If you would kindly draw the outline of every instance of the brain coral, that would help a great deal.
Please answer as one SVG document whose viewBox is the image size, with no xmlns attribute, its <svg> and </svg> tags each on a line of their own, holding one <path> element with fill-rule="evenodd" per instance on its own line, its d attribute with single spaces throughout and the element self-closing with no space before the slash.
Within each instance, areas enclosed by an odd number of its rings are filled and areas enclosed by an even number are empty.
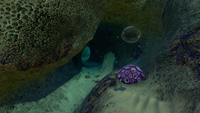
<svg viewBox="0 0 200 113">
<path fill-rule="evenodd" d="M 45 75 L 53 69 L 61 66 L 68 62 L 71 58 L 84 48 L 84 47 L 92 38 L 99 23 L 101 19 L 100 11 L 97 12 L 89 7 L 87 3 L 81 0 L 76 1 L 72 0 L 0 0 L 0 78 L 7 78 L 5 79 L 0 79 L 0 100 L 6 96 L 5 92 L 11 92 L 21 85 L 33 79 L 35 79 Z"/>
<path fill-rule="evenodd" d="M 71 44 L 75 41 L 73 35 L 80 31 L 73 31 L 65 28 L 69 27 L 74 27 L 79 23 L 73 24 L 73 22 L 76 21 L 80 23 L 86 21 L 79 16 L 75 16 L 64 18 L 66 14 L 70 15 L 68 10 L 61 11 L 65 6 L 63 2 L 59 1 L 40 2 L 38 3 L 22 1 L 23 0 L 16 0 L 18 1 L 4 2 L 0 2 L 1 6 L 0 7 L 0 37 L 1 41 L 0 54 L 0 63 L 1 67 L 6 65 L 10 65 L 10 67 L 15 68 L 19 70 L 24 70 L 35 67 L 38 67 L 45 64 L 49 64 L 58 60 L 64 57 L 66 57 L 67 53 L 71 48 Z M 78 27 L 83 28 L 84 24 L 82 24 Z"/>
<path fill-rule="evenodd" d="M 133 65 L 126 65 L 128 66 L 123 66 L 125 67 L 121 68 L 118 74 L 118 79 L 119 77 L 120 82 L 127 84 L 132 84 L 141 82 L 141 80 L 145 77 L 145 73 L 137 66 Z"/>
</svg>

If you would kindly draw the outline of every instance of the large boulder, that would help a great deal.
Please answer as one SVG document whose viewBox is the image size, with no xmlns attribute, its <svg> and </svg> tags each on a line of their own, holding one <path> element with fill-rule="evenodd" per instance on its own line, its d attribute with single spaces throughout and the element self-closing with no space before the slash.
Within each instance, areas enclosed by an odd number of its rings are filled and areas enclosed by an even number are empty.
<svg viewBox="0 0 200 113">
<path fill-rule="evenodd" d="M 95 8 L 101 8 L 102 11 L 103 9 L 104 15 L 101 21 L 104 21 L 112 23 L 116 23 L 120 24 L 124 26 L 124 28 L 131 25 L 135 26 L 137 29 L 141 31 L 141 38 L 151 41 L 159 41 L 162 39 L 158 38 L 162 36 L 162 23 L 160 19 L 162 16 L 166 2 L 168 1 L 166 0 L 161 1 L 157 0 L 110 0 L 85 0 Z M 154 38 L 153 39 L 148 36 L 154 36 Z"/>
<path fill-rule="evenodd" d="M 200 100 L 198 96 L 200 92 L 197 88 L 199 84 L 195 83 L 197 81 L 193 77 L 192 71 L 187 67 L 182 67 L 175 65 L 171 64 L 167 64 L 166 67 L 158 64 L 155 68 L 150 68 L 157 71 L 151 71 L 146 78 L 139 83 L 133 84 L 125 84 L 120 81 L 117 76 L 120 69 L 116 69 L 110 73 L 99 82 L 92 90 L 88 96 L 82 104 L 74 113 L 108 113 L 112 112 L 119 113 L 142 113 L 146 112 L 151 113 L 174 113 L 172 112 L 181 113 L 199 113 L 198 101 Z M 169 75 L 165 73 L 170 69 Z M 172 76 L 176 73 L 176 77 Z M 189 83 L 187 79 L 191 79 Z"/>
<path fill-rule="evenodd" d="M 200 62 L 199 63 L 200 56 L 199 47 L 200 39 L 200 21 L 196 18 L 200 18 L 199 11 L 195 10 L 199 8 L 199 1 L 175 0 L 166 0 L 164 3 L 162 15 L 158 20 L 162 22 L 162 35 L 161 42 L 152 49 L 146 57 L 142 56 L 140 59 L 127 63 L 137 65 L 146 73 L 146 79 L 139 84 L 131 85 L 125 85 L 119 82 L 116 76 L 119 70 L 115 70 L 108 75 L 103 79 L 96 85 L 82 104 L 82 108 L 77 109 L 77 113 L 80 112 L 84 113 L 97 112 L 101 113 L 114 112 L 118 113 L 122 112 L 127 113 L 139 112 L 137 113 L 143 112 L 147 110 L 148 106 L 155 108 L 153 113 L 161 113 L 163 108 L 168 108 L 173 111 L 166 112 L 173 112 L 188 113 L 199 113 L 200 103 L 200 99 L 198 95 L 200 94 L 199 88 Z M 160 104 L 163 102 L 170 102 L 169 106 L 174 107 L 172 108 L 166 106 L 159 110 Z M 152 97 L 157 98 L 152 101 L 150 99 L 146 99 Z M 138 99 L 138 103 L 134 103 L 136 98 Z M 147 0 L 146 3 L 147 3 L 153 0 Z M 152 109 L 149 109 L 148 112 L 152 112 Z M 150 104 L 151 102 L 155 104 L 155 106 Z M 141 101 L 147 101 L 144 103 Z"/>
<path fill-rule="evenodd" d="M 16 89 L 27 82 L 34 79 L 38 79 L 53 69 L 62 65 L 68 61 L 77 53 L 82 50 L 88 41 L 91 40 L 101 18 L 102 11 L 103 13 L 102 21 L 120 24 L 124 27 L 132 25 L 138 28 L 142 34 L 139 42 L 149 48 L 142 48 L 147 55 L 138 60 L 133 59 L 126 54 L 131 52 L 129 48 L 133 49 L 133 45 L 129 45 L 125 43 L 119 42 L 122 45 L 112 45 L 115 49 L 120 51 L 116 52 L 122 60 L 114 66 L 118 68 L 128 63 L 136 64 L 146 73 L 147 77 L 157 78 L 155 82 L 164 76 L 167 77 L 158 83 L 166 82 L 164 86 L 158 87 L 156 92 L 160 94 L 158 98 L 161 102 L 163 98 L 168 99 L 163 93 L 169 93 L 169 95 L 173 95 L 173 93 L 170 89 L 178 90 L 177 96 L 182 93 L 182 97 L 188 99 L 184 101 L 189 102 L 190 97 L 198 101 L 198 97 L 196 96 L 198 88 L 196 87 L 181 88 L 175 89 L 180 85 L 173 85 L 178 81 L 167 82 L 180 72 L 165 73 L 166 70 L 171 71 L 174 67 L 170 65 L 178 64 L 187 66 L 178 70 L 183 72 L 185 78 L 193 84 L 197 81 L 191 81 L 193 76 L 193 75 L 190 69 L 199 77 L 199 44 L 199 21 L 195 18 L 199 18 L 198 10 L 197 12 L 199 1 L 173 0 L 166 0 L 162 1 L 156 0 L 144 0 L 131 2 L 131 0 L 92 0 L 78 1 L 74 2 L 65 0 L 63 1 L 56 1 L 56 3 L 60 3 L 59 8 L 55 10 L 58 5 L 53 5 L 55 1 L 53 1 L 46 5 L 41 5 L 48 2 L 41 2 L 35 1 L 36 4 L 34 9 L 39 11 L 33 14 L 38 20 L 32 25 L 37 25 L 36 30 L 41 33 L 37 36 L 42 36 L 42 44 L 37 37 L 29 39 L 24 38 L 25 42 L 21 43 L 22 39 L 15 39 L 17 33 L 19 37 L 29 36 L 31 27 L 28 21 L 32 18 L 28 16 L 21 17 L 21 13 L 26 14 L 30 13 L 31 11 L 26 12 L 26 7 L 22 5 L 16 11 L 20 10 L 20 15 L 16 17 L 20 20 L 19 24 L 23 23 L 13 35 L 11 39 L 6 37 L 8 33 L 5 33 L 4 29 L 0 31 L 0 39 L 3 40 L 0 46 L 7 49 L 2 49 L 1 63 L 0 74 L 1 78 L 0 93 L 1 99 L 5 98 Z M 1 18 L 1 29 L 4 28 L 13 29 L 12 26 L 8 27 L 2 27 L 4 18 L 8 19 L 10 18 L 5 15 L 13 13 L 8 12 L 9 8 L 7 6 L 9 1 L 4 2 L 0 2 L 1 10 Z M 54 12 L 47 15 L 48 20 L 44 22 L 43 18 L 38 18 L 45 14 L 45 10 Z M 97 40 L 96 43 L 101 43 L 101 47 L 106 51 L 111 49 L 109 47 Z M 48 39 L 43 39 L 46 36 L 55 37 L 62 36 L 57 39 L 53 38 L 49 39 L 51 43 L 46 43 Z M 186 107 L 194 110 L 191 106 L 196 103 L 192 100 Z M 51 30 L 55 28 L 51 34 L 41 32 L 45 29 Z M 152 52 L 151 50 L 157 40 L 159 43 Z M 55 22 L 55 24 L 49 24 L 52 26 L 43 27 L 50 22 Z M 19 1 L 16 1 L 10 4 L 14 4 L 15 9 Z M 171 88 L 165 89 L 165 85 L 170 87 L 171 83 L 173 84 Z M 154 71 L 160 72 L 161 74 L 156 73 L 150 74 Z M 184 79 L 176 79 L 182 76 L 178 76 L 175 80 L 182 80 Z M 38 26 L 40 22 L 45 25 Z M 42 9 L 42 14 L 39 13 L 41 7 Z M 110 37 L 103 37 L 106 38 L 112 41 Z M 186 81 L 185 80 L 181 84 L 185 85 Z M 21 18 L 27 20 L 21 22 Z M 169 66 L 170 68 L 165 69 L 165 66 Z M 49 21 L 49 19 L 57 20 L 55 21 Z M 5 54 L 9 53 L 10 56 L 6 56 Z M 29 60 L 33 61 L 32 63 L 28 63 Z M 34 2 L 27 1 L 27 3 L 32 3 Z M 99 37 L 100 41 L 104 38 Z M 56 18 L 57 14 L 60 18 Z M 43 47 L 43 43 L 47 45 Z M 30 54 L 33 57 L 29 58 Z M 29 50 L 31 46 L 31 53 Z M 38 14 L 41 16 L 35 16 Z M 26 26 L 30 26 L 27 29 Z M 13 58 L 15 60 L 9 60 Z M 187 68 L 188 65 L 191 68 Z M 192 84 L 188 84 L 189 87 Z M 20 57 L 18 60 L 17 56 Z M 56 21 L 61 21 L 60 23 Z M 149 45 L 145 43 L 150 43 Z M 94 89 L 98 87 L 97 85 Z"/>
<path fill-rule="evenodd" d="M 49 72 L 53 69 L 61 66 L 68 62 L 71 58 L 83 49 L 87 43 L 91 40 L 100 21 L 102 16 L 100 11 L 96 11 L 95 9 L 91 9 L 86 2 L 81 1 L 57 0 L 32 0 L 34 1 L 26 0 L 1 0 L 0 3 L 0 102 L 7 97 L 14 91 L 19 87 L 31 80 L 40 78 Z"/>
<path fill-rule="evenodd" d="M 130 54 L 140 46 L 147 46 L 150 48 L 160 43 L 155 50 L 152 57 L 157 57 L 157 59 L 161 59 L 165 57 L 170 57 L 174 58 L 174 63 L 181 65 L 186 65 L 190 67 L 198 78 L 200 77 L 200 65 L 199 58 L 200 60 L 199 43 L 200 39 L 199 34 L 199 29 L 200 29 L 198 17 L 200 16 L 195 8 L 199 8 L 198 3 L 198 1 L 166 0 L 162 1 L 154 0 L 143 0 L 139 1 L 123 0 L 118 1 L 114 0 L 85 0 L 87 1 L 95 6 L 101 7 L 104 12 L 103 21 L 108 23 L 118 23 L 111 29 L 104 30 L 107 26 L 104 27 L 104 29 L 98 29 L 102 31 L 100 32 L 105 32 L 110 35 L 109 40 L 112 40 L 109 42 L 103 38 L 98 33 L 95 44 L 100 42 L 108 45 L 102 48 L 107 52 L 105 48 L 110 51 L 111 50 L 115 50 L 115 54 L 119 55 L 120 59 L 123 59 L 124 65 L 128 63 L 132 60 L 135 60 Z M 116 40 L 118 35 L 120 39 L 121 32 L 118 34 L 114 31 L 111 30 L 117 28 L 118 32 L 130 24 L 138 28 L 141 32 L 141 38 L 137 44 L 125 44 L 121 41 Z M 148 53 L 148 49 L 143 47 L 139 47 L 143 51 Z M 148 61 L 153 63 L 155 60 Z M 109 44 L 113 46 L 109 48 Z M 127 48 L 131 48 L 127 52 Z M 120 65 L 121 68 L 123 65 Z M 162 43 L 159 42 L 162 41 Z"/>
</svg>

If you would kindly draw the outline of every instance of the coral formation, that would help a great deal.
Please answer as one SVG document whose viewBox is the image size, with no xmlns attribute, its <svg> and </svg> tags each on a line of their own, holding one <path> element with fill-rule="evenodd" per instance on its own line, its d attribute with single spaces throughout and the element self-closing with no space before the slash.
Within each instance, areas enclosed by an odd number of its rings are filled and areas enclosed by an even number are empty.
<svg viewBox="0 0 200 113">
<path fill-rule="evenodd" d="M 81 0 L 77 1 L 71 0 L 32 0 L 34 1 L 26 0 L 0 0 L 0 79 L 0 84 L 0 104 L 2 103 L 2 99 L 5 99 L 10 94 L 22 85 L 34 79 L 41 79 L 44 75 L 48 73 L 52 70 L 65 64 L 74 56 L 84 48 L 87 43 L 91 40 L 100 21 L 102 16 L 101 11 L 97 11 L 88 7 L 87 3 Z"/>
<path fill-rule="evenodd" d="M 180 39 L 176 40 L 171 44 L 170 55 L 172 57 L 175 59 L 176 64 L 181 65 L 186 65 L 192 68 L 192 69 L 197 76 L 198 79 L 200 76 L 200 51 L 199 53 L 200 45 L 200 26 L 196 28 L 195 28 L 191 31 L 190 31 L 184 35 L 182 35 Z"/>
<path fill-rule="evenodd" d="M 17 0 L 15 1 L 11 1 L 1 2 L 0 11 L 0 16 L 1 20 L 0 25 L 1 42 L 0 59 L 0 65 L 3 65 L 0 70 L 3 71 L 2 67 L 9 64 L 6 68 L 12 68 L 20 70 L 26 70 L 30 68 L 37 67 L 48 64 L 53 63 L 67 56 L 68 51 L 70 51 L 73 43 L 74 43 L 75 39 L 74 35 L 82 32 L 77 29 L 83 29 L 85 26 L 85 24 L 79 24 L 87 22 L 84 18 L 79 15 L 70 15 L 71 12 L 64 10 L 66 6 L 64 2 L 55 0 L 42 2 L 43 1 L 38 1 L 38 3 L 27 1 Z M 74 30 L 67 29 L 65 29 L 70 27 Z M 80 26 L 76 27 L 78 23 Z"/>
<path fill-rule="evenodd" d="M 169 56 L 174 60 L 175 64 L 183 66 L 187 66 L 191 68 L 195 74 L 198 79 L 200 78 L 200 54 L 199 50 L 200 48 L 199 44 L 200 42 L 200 38 L 199 33 L 200 35 L 200 30 L 199 21 L 195 19 L 200 17 L 199 16 L 200 11 L 196 11 L 196 10 L 200 6 L 195 4 L 199 4 L 199 1 L 183 1 L 185 2 L 179 1 L 177 2 L 173 0 L 168 0 L 164 10 L 163 15 L 161 19 L 163 23 L 163 36 L 165 37 L 164 41 L 170 41 L 169 47 L 167 47 L 169 52 Z"/>
<path fill-rule="evenodd" d="M 128 66 L 124 66 L 123 69 L 122 67 L 118 73 L 118 75 L 117 75 L 120 81 L 121 82 L 127 84 L 132 84 L 141 82 L 141 80 L 145 77 L 145 73 L 138 67 L 134 65 L 126 65 Z"/>
</svg>

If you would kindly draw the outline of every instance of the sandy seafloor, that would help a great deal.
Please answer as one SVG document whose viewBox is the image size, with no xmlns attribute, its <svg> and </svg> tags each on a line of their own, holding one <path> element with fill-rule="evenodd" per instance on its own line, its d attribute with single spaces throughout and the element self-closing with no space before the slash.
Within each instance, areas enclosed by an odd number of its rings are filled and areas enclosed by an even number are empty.
<svg viewBox="0 0 200 113">
<path fill-rule="evenodd" d="M 75 76 L 65 83 L 63 84 L 54 91 L 47 95 L 43 98 L 35 101 L 19 103 L 11 107 L 1 108 L 1 113 L 73 113 L 82 102 L 85 97 L 89 94 L 92 89 L 97 83 L 97 81 L 99 81 L 109 73 L 113 70 L 113 66 L 115 58 L 113 53 L 110 52 L 104 56 L 104 61 L 102 65 L 100 66 L 90 68 L 84 67 L 83 66 L 80 72 L 80 73 Z M 53 71 L 52 70 L 53 76 L 66 76 L 69 74 L 65 73 L 61 73 Z M 65 78 L 61 77 L 60 82 L 63 82 Z M 30 84 L 26 86 L 30 88 Z M 36 95 L 36 91 L 34 96 L 38 96 L 40 95 Z M 55 88 L 53 87 L 49 86 L 53 89 Z M 39 87 L 42 89 L 44 88 Z M 26 90 L 29 91 L 29 89 Z M 26 93 L 29 94 L 29 92 Z M 68 71 L 63 71 L 66 72 Z"/>
<path fill-rule="evenodd" d="M 97 83 L 99 81 L 109 73 L 113 70 L 113 66 L 115 62 L 115 56 L 111 51 L 104 56 L 104 60 L 102 65 L 97 67 L 89 68 L 83 67 L 78 71 L 74 70 L 74 65 L 70 62 L 63 66 L 57 69 L 55 69 L 47 75 L 46 81 L 37 81 L 26 85 L 25 88 L 20 89 L 13 94 L 13 98 L 15 97 L 16 104 L 5 107 L 0 108 L 0 113 L 79 113 L 79 109 L 85 98 L 90 92 Z M 149 74 L 144 80 L 137 84 L 128 85 L 124 84 L 120 85 L 127 89 L 124 91 L 115 91 L 111 89 L 113 88 L 107 90 L 106 94 L 112 94 L 111 98 L 108 99 L 103 102 L 102 105 L 110 103 L 116 103 L 110 107 L 106 107 L 98 112 L 100 113 L 200 113 L 200 102 L 197 102 L 193 105 L 188 98 L 183 98 L 179 96 L 181 91 L 182 92 L 198 87 L 194 78 L 194 76 L 190 69 L 187 67 L 168 64 L 164 64 L 162 65 L 157 65 L 156 69 L 152 70 Z M 192 109 L 192 112 L 188 109 Z M 75 76 L 72 74 L 76 74 Z M 187 106 L 188 108 L 184 107 Z"/>
</svg>

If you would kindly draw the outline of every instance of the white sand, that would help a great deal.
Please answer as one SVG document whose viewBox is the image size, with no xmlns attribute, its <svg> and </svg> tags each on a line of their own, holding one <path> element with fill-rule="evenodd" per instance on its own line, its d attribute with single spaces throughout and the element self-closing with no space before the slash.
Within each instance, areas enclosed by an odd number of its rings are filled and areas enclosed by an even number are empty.
<svg viewBox="0 0 200 113">
<path fill-rule="evenodd" d="M 172 65 L 169 65 L 165 67 L 159 67 L 159 70 L 155 71 L 152 71 L 149 75 L 146 80 L 141 81 L 140 83 L 134 84 L 125 84 L 121 83 L 119 84 L 115 87 L 111 87 L 107 88 L 105 92 L 98 98 L 97 105 L 95 103 L 95 113 L 184 113 L 192 113 L 191 111 L 185 111 L 189 109 L 185 108 L 186 104 L 187 104 L 191 107 L 195 107 L 194 113 L 199 113 L 200 108 L 200 104 L 198 102 L 197 106 L 193 103 L 188 102 L 191 101 L 181 97 L 179 91 L 182 90 L 192 89 L 195 85 L 195 79 L 193 79 L 192 73 L 190 69 L 188 67 Z M 175 77 L 171 77 L 168 75 L 164 76 L 166 75 L 164 74 L 168 72 L 168 74 L 172 75 Z M 169 93 L 169 90 L 173 92 L 174 93 Z M 187 82 L 189 78 L 190 82 Z M 155 76 L 157 74 L 160 76 Z M 161 91 L 161 93 L 158 92 Z M 155 91 L 158 90 L 160 91 Z"/>
<path fill-rule="evenodd" d="M 122 113 L 123 110 L 123 113 L 176 113 L 172 110 L 174 109 L 171 107 L 169 102 L 160 101 L 153 97 L 151 93 L 148 89 L 147 85 L 143 84 L 142 85 L 142 81 L 140 85 L 121 85 L 127 89 L 124 91 L 116 91 L 109 89 L 106 93 L 112 94 L 111 98 L 110 98 L 106 101 L 104 101 L 105 105 L 109 103 L 115 103 L 108 107 L 106 109 L 101 112 L 102 113 Z"/>
<path fill-rule="evenodd" d="M 109 53 L 105 55 L 104 59 L 105 59 L 101 68 L 97 67 L 89 68 L 83 67 L 80 73 L 73 78 L 68 82 L 62 86 L 58 90 L 59 92 L 61 88 L 61 93 L 62 93 L 70 100 L 68 101 L 63 101 L 60 105 L 60 109 L 64 109 L 62 110 L 66 112 L 64 113 L 73 113 L 76 108 L 80 105 L 83 100 L 90 92 L 97 83 L 95 83 L 95 81 L 99 81 L 109 73 L 113 70 L 113 66 L 115 58 L 113 53 Z M 85 76 L 87 75 L 91 77 L 91 78 L 86 79 Z M 100 77 L 96 78 L 95 79 L 95 75 L 100 75 Z M 56 110 L 55 113 L 57 112 Z M 75 105 L 77 106 L 74 106 Z"/>
</svg>

